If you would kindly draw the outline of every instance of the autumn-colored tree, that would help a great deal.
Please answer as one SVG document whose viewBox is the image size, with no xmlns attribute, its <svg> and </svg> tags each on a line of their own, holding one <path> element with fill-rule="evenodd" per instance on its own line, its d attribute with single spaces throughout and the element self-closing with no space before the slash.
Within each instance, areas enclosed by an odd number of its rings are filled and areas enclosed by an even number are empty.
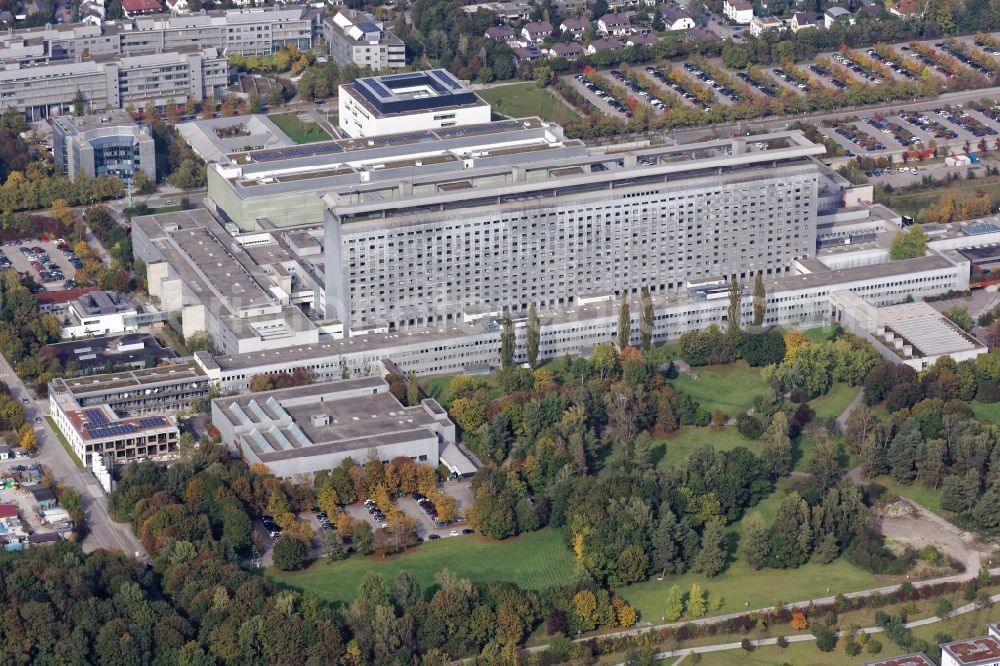
<svg viewBox="0 0 1000 666">
<path fill-rule="evenodd" d="M 790 622 L 792 628 L 798 631 L 806 631 L 809 627 L 809 621 L 803 612 L 794 612 Z"/>
<path fill-rule="evenodd" d="M 636 611 L 626 602 L 621 597 L 614 597 L 611 602 L 612 606 L 618 626 L 626 628 L 635 624 L 637 617 Z"/>
<path fill-rule="evenodd" d="M 694 618 L 704 617 L 706 610 L 705 594 L 697 583 L 693 583 L 688 598 L 686 606 L 687 613 Z"/>
</svg>

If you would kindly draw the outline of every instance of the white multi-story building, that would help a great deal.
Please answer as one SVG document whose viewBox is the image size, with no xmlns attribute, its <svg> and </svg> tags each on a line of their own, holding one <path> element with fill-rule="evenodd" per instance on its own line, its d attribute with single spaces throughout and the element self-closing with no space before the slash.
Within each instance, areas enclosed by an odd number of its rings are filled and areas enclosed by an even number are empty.
<svg viewBox="0 0 1000 666">
<path fill-rule="evenodd" d="M 331 58 L 340 66 L 352 65 L 377 71 L 398 69 L 406 66 L 405 55 L 405 44 L 382 24 L 369 15 L 359 11 L 343 9 L 331 18 L 327 18 L 323 23 L 323 35 L 329 46 Z"/>
<path fill-rule="evenodd" d="M 138 459 L 162 457 L 176 451 L 179 441 L 179 432 L 175 418 L 161 415 L 129 418 L 120 418 L 107 404 L 83 409 L 68 392 L 52 391 L 48 397 L 51 417 L 79 459 L 87 466 L 92 465 L 94 456 L 110 456 L 114 463 L 124 463 Z"/>
<path fill-rule="evenodd" d="M 339 125 L 349 136 L 361 138 L 441 128 L 487 123 L 491 120 L 491 106 L 444 69 L 362 78 L 352 83 L 339 86 Z"/>
</svg>

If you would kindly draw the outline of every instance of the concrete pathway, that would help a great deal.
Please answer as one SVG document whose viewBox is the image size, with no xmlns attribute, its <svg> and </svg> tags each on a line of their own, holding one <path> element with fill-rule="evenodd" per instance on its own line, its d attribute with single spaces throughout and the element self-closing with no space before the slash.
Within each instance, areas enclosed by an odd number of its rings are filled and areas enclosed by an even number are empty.
<svg viewBox="0 0 1000 666">
<path fill-rule="evenodd" d="M 662 660 L 674 657 L 685 657 L 691 654 L 700 653 L 708 653 L 742 649 L 741 642 L 727 643 L 679 649 L 658 653 L 653 657 L 658 660 Z M 970 603 L 952 610 L 944 618 L 951 618 L 972 612 L 979 608 L 976 603 Z M 943 621 L 941 617 L 934 616 L 904 624 L 906 628 L 912 628 L 934 624 Z M 790 643 L 806 642 L 815 640 L 815 636 L 811 634 L 800 634 L 786 637 L 786 640 Z M 753 640 L 749 642 L 755 647 L 777 645 L 777 637 Z M 870 634 L 883 633 L 882 627 L 873 626 L 860 629 L 861 633 Z M 836 634 L 838 638 L 847 636 L 849 632 L 839 630 Z M 991 602 L 1000 601 L 1000 594 L 991 595 Z"/>
</svg>

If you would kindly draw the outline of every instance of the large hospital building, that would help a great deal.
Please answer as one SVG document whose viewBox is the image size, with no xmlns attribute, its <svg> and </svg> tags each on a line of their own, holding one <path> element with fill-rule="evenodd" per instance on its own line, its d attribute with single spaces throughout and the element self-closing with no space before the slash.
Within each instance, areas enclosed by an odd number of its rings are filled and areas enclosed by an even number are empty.
<svg viewBox="0 0 1000 666">
<path fill-rule="evenodd" d="M 228 390 L 246 390 L 255 374 L 276 374 L 306 367 L 320 380 L 339 379 L 343 366 L 359 377 L 389 358 L 403 371 L 446 373 L 483 370 L 499 365 L 501 311 L 507 306 L 515 316 L 518 362 L 525 360 L 525 315 L 532 302 L 542 315 L 541 358 L 588 353 L 596 344 L 616 340 L 618 304 L 648 287 L 654 300 L 653 341 L 660 342 L 728 320 L 726 281 L 733 275 L 744 286 L 743 323 L 752 317 L 748 286 L 759 271 L 767 288 L 766 324 L 812 327 L 863 311 L 850 293 L 876 309 L 968 287 L 970 265 L 960 248 L 1000 242 L 1000 228 L 991 225 L 935 230 L 927 256 L 890 262 L 887 250 L 901 220 L 890 211 L 868 205 L 872 188 L 852 185 L 815 158 L 824 151 L 795 130 L 678 145 L 592 149 L 565 136 L 561 127 L 533 118 L 424 129 L 296 146 L 252 118 L 232 118 L 186 128 L 185 135 L 199 153 L 211 156 L 207 209 L 136 218 L 133 228 L 133 250 L 148 266 L 150 291 L 168 310 L 181 314 L 185 335 L 207 330 L 219 353 L 198 352 L 193 360 L 207 378 Z M 934 346 L 910 342 L 901 334 L 888 343 L 888 352 L 917 366 L 949 345 L 969 346 L 959 335 Z M 217 131 L 225 123 L 246 125 L 259 149 L 232 147 L 219 138 L 242 130 Z M 895 328 L 910 330 L 925 311 L 894 314 Z M 633 344 L 638 341 L 640 306 L 633 306 Z"/>
</svg>

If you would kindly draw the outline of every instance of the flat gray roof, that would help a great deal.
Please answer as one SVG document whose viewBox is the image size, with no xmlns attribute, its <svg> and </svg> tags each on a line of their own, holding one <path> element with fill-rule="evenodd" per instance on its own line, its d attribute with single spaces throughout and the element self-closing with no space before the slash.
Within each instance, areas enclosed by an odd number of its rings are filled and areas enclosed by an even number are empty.
<svg viewBox="0 0 1000 666">
<path fill-rule="evenodd" d="M 380 377 L 364 377 L 251 394 L 232 398 L 219 398 L 214 401 L 216 408 L 236 427 L 249 428 L 249 433 L 239 435 L 263 461 L 269 461 L 317 455 L 338 451 L 364 449 L 381 444 L 400 443 L 427 436 L 430 428 L 440 423 L 423 404 L 405 408 L 386 388 L 388 383 Z M 368 389 L 383 391 L 375 394 L 350 395 Z"/>
</svg>

